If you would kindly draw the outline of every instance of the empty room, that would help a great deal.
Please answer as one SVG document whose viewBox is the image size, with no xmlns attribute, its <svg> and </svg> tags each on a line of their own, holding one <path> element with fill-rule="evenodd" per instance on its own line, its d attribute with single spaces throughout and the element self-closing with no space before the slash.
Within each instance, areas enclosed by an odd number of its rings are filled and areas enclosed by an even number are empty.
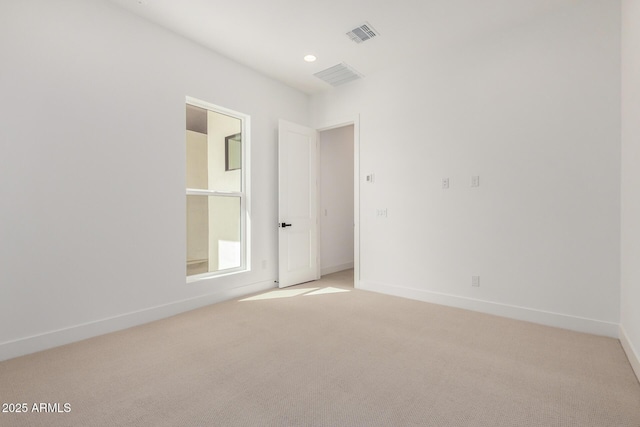
<svg viewBox="0 0 640 427">
<path fill-rule="evenodd" d="M 640 0 L 400 0 L 395 2 L 268 0 L 184 0 L 6 0 L 0 6 L 0 426 L 585 426 L 640 427 L 640 12 Z"/>
</svg>

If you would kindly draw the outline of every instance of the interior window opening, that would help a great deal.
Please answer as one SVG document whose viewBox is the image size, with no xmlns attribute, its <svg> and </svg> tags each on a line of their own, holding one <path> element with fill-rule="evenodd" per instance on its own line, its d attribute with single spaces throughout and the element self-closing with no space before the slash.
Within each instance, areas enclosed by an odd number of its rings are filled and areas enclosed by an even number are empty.
<svg viewBox="0 0 640 427">
<path fill-rule="evenodd" d="M 248 116 L 193 99 L 188 99 L 186 105 L 186 230 L 187 235 L 186 262 L 186 276 L 189 281 L 248 269 L 247 258 L 247 216 L 246 155 L 248 144 Z"/>
</svg>

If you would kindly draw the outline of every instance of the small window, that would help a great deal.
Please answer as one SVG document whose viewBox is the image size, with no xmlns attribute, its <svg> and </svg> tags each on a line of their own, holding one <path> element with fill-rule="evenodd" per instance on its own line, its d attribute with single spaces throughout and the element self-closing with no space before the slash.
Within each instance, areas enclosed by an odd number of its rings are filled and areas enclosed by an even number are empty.
<svg viewBox="0 0 640 427">
<path fill-rule="evenodd" d="M 186 102 L 186 211 L 187 225 L 186 273 L 188 281 L 229 273 L 247 270 L 248 239 L 247 234 L 247 178 L 248 116 L 190 98 Z"/>
</svg>

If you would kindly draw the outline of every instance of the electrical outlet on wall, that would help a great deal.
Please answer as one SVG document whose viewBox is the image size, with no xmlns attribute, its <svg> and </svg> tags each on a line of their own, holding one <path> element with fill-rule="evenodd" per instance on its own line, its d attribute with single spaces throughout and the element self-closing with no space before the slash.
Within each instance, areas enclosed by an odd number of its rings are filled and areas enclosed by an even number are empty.
<svg viewBox="0 0 640 427">
<path fill-rule="evenodd" d="M 479 176 L 472 176 L 471 183 L 471 187 L 479 187 L 480 183 L 480 181 Z"/>
<path fill-rule="evenodd" d="M 449 178 L 443 178 L 442 181 L 442 188 L 445 189 L 449 189 Z"/>
<path fill-rule="evenodd" d="M 480 285 L 480 276 L 472 276 L 472 286 L 475 287 L 479 287 Z"/>
</svg>

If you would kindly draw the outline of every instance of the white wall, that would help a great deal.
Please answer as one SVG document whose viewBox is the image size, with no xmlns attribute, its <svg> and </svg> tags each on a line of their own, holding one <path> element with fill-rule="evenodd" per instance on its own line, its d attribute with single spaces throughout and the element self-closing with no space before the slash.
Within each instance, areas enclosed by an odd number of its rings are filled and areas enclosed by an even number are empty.
<svg viewBox="0 0 640 427">
<path fill-rule="evenodd" d="M 360 271 L 363 288 L 611 336 L 618 336 L 620 284 L 620 10 L 619 3 L 587 0 L 521 25 L 503 28 L 460 43 L 446 51 L 397 66 L 312 98 L 312 116 L 318 125 L 340 116 L 360 114 L 361 228 Z M 480 175 L 480 188 L 470 188 L 471 176 Z M 375 184 L 364 185 L 364 175 L 375 173 Z M 379 208 L 388 208 L 388 219 L 375 216 Z M 440 179 L 448 176 L 451 188 L 443 191 Z M 470 286 L 473 275 L 480 276 L 481 287 Z M 416 58 L 421 58 L 421 47 L 416 45 Z"/>
<path fill-rule="evenodd" d="M 640 379 L 640 205 L 640 53 L 640 0 L 622 0 L 622 179 L 622 183 L 621 268 L 622 281 L 621 298 L 621 340 L 637 375 Z"/>
<path fill-rule="evenodd" d="M 354 267 L 354 126 L 350 125 L 320 132 L 320 210 L 321 270 L 323 275 Z"/>
<path fill-rule="evenodd" d="M 277 119 L 282 118 L 304 124 L 308 123 L 308 97 L 144 21 L 103 0 L 70 0 L 62 2 L 26 0 L 0 3 L 0 121 L 0 341 L 0 360 L 179 312 L 186 309 L 273 286 L 277 262 L 276 153 Z M 186 95 L 251 115 L 252 130 L 252 175 L 252 255 L 254 270 L 248 273 L 185 284 L 185 100 Z"/>
</svg>

